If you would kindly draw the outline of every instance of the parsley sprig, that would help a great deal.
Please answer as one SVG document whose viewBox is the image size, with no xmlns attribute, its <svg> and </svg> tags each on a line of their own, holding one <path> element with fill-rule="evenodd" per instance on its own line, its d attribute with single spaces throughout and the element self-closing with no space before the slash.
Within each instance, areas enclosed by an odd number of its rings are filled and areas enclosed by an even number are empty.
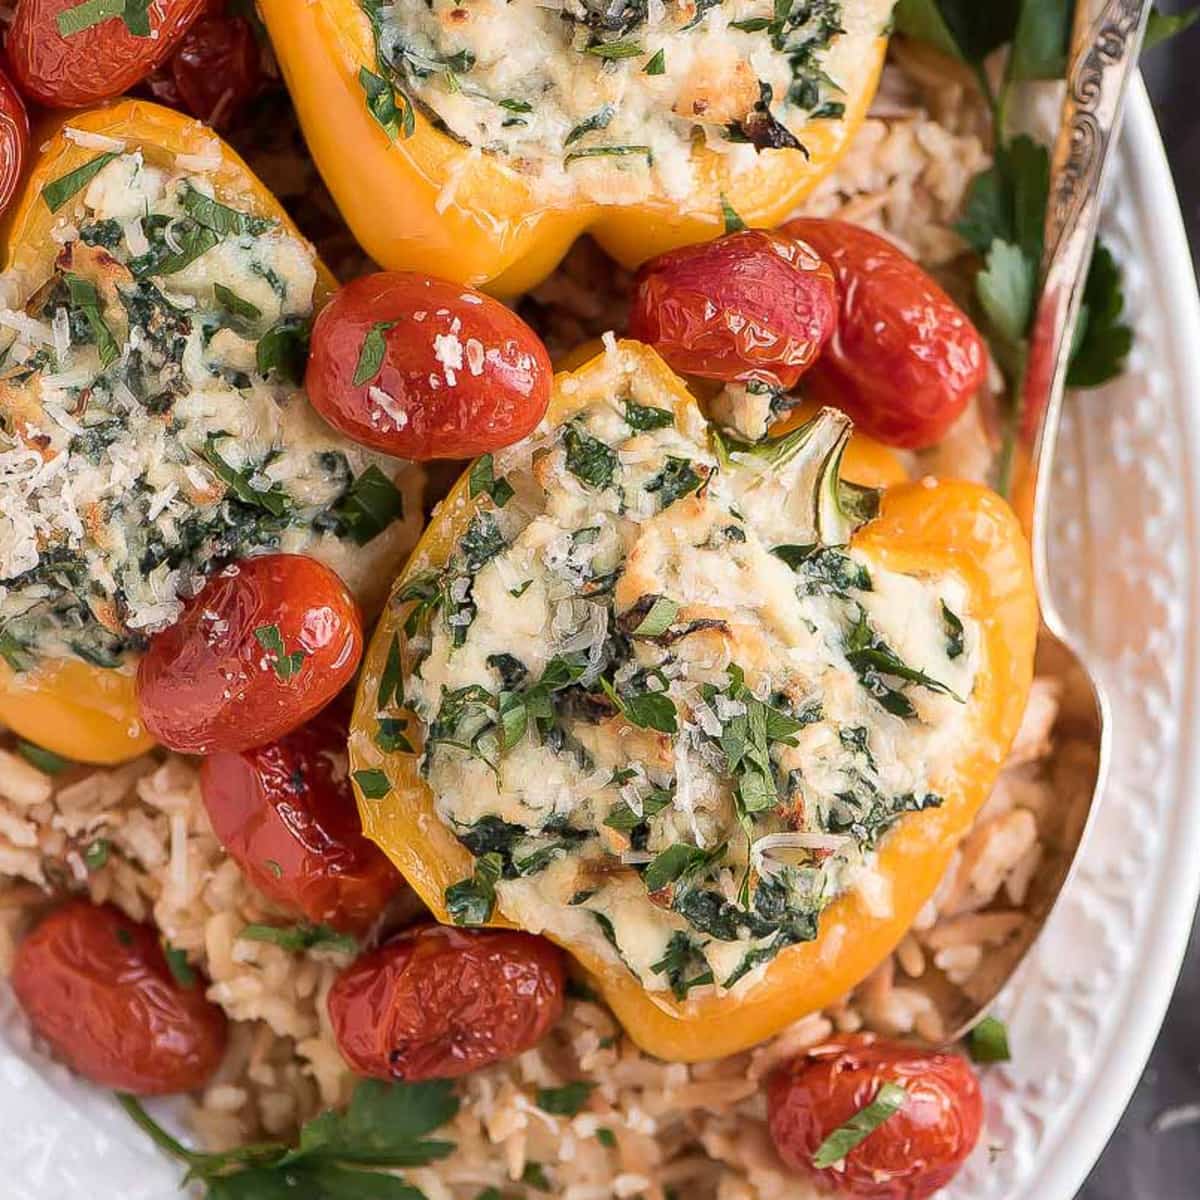
<svg viewBox="0 0 1200 1200">
<path fill-rule="evenodd" d="M 341 1200 L 423 1200 L 422 1193 L 390 1170 L 424 1165 L 449 1156 L 455 1143 L 427 1137 L 452 1119 L 460 1108 L 451 1082 L 442 1080 L 411 1084 L 365 1080 L 358 1085 L 345 1112 L 326 1111 L 303 1126 L 295 1147 L 282 1142 L 255 1143 L 222 1153 L 205 1153 L 187 1148 L 150 1117 L 140 1102 L 129 1094 L 116 1097 L 124 1110 L 161 1150 L 187 1167 L 184 1181 L 204 1184 L 207 1200 L 256 1200 L 285 1195 L 293 1200 L 322 1200 L 335 1195 Z"/>
</svg>

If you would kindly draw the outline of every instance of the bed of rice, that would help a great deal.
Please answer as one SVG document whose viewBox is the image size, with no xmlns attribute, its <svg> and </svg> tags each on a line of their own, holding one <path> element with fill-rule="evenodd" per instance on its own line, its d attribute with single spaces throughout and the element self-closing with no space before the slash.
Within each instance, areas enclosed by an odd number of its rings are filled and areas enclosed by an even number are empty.
<svg viewBox="0 0 1200 1200">
<path fill-rule="evenodd" d="M 805 1200 L 806 1185 L 783 1173 L 768 1141 L 761 1081 L 776 1063 L 837 1031 L 872 1030 L 939 1041 L 943 1033 L 937 1008 L 921 984 L 932 970 L 965 988 L 991 949 L 1020 933 L 1027 893 L 1055 819 L 1092 780 L 1095 748 L 1072 733 L 1071 689 L 1051 669 L 1038 677 L 1011 760 L 932 901 L 890 959 L 832 1010 L 805 1018 L 754 1051 L 702 1065 L 665 1064 L 636 1050 L 603 1007 L 582 998 L 570 999 L 564 1020 L 537 1049 L 462 1081 L 462 1107 L 451 1132 L 459 1149 L 443 1163 L 405 1173 L 432 1200 L 472 1200 L 481 1189 L 519 1180 L 530 1162 L 542 1165 L 554 1195 L 573 1200 L 677 1195 L 692 1200 Z M 9 749 L 0 749 L 0 971 L 8 968 L 19 938 L 55 894 L 70 889 L 116 904 L 136 919 L 149 919 L 212 980 L 208 993 L 231 1017 L 233 1034 L 227 1060 L 205 1092 L 189 1100 L 187 1117 L 200 1143 L 217 1150 L 265 1135 L 285 1136 L 321 1108 L 345 1101 L 352 1085 L 330 1034 L 324 998 L 344 958 L 328 950 L 296 954 L 237 935 L 251 921 L 287 921 L 246 884 L 211 832 L 199 794 L 197 763 L 175 756 L 147 757 L 115 769 L 45 775 Z M 884 231 L 954 286 L 954 263 L 964 248 L 950 228 L 971 177 L 988 162 L 980 118 L 961 83 L 910 50 L 894 49 L 874 111 L 839 170 L 812 196 L 805 211 L 846 217 Z M 556 350 L 619 325 L 622 275 L 585 241 L 523 307 Z M 942 461 L 982 475 L 989 457 L 985 405 L 967 415 L 944 445 L 923 458 L 921 468 L 936 471 Z M 584 1110 L 572 1118 L 546 1114 L 532 1102 L 535 1089 L 581 1079 L 596 1083 Z M 264 149 L 255 162 L 282 196 L 312 194 L 294 156 Z M 104 865 L 89 868 L 83 853 L 100 838 L 110 846 Z M 416 915 L 411 897 L 389 916 L 394 923 Z M 341 268 L 354 257 L 335 226 Z"/>
</svg>

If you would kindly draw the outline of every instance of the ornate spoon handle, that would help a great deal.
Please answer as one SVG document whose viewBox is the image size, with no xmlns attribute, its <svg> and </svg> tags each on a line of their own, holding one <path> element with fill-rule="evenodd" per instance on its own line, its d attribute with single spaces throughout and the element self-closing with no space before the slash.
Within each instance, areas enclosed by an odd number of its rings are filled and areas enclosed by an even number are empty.
<svg viewBox="0 0 1200 1200">
<path fill-rule="evenodd" d="M 1033 321 L 1023 387 L 1014 461 L 1012 495 L 1029 528 L 1044 618 L 1055 634 L 1064 634 L 1049 598 L 1046 569 L 1046 512 L 1052 460 L 1069 360 L 1100 213 L 1100 191 L 1120 122 L 1129 81 L 1135 71 L 1152 0 L 1077 0 L 1062 118 L 1052 158 L 1039 299 Z"/>
</svg>

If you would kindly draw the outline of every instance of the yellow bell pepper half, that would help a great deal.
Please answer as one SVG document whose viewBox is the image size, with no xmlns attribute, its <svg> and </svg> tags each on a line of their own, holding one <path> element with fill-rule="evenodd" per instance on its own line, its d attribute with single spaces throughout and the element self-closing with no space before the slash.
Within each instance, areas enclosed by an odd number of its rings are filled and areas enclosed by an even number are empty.
<svg viewBox="0 0 1200 1200">
<path fill-rule="evenodd" d="M 536 184 L 515 173 L 495 156 L 476 153 L 438 130 L 418 111 L 412 135 L 392 140 L 368 112 L 358 72 L 377 69 L 373 31 L 357 0 L 260 0 L 260 7 L 313 156 L 346 221 L 366 251 L 385 268 L 415 270 L 486 288 L 504 297 L 526 291 L 548 276 L 580 233 L 589 232 L 617 260 L 629 267 L 672 248 L 713 238 L 723 231 L 722 196 L 728 196 L 747 225 L 776 227 L 838 162 L 866 115 L 875 92 L 886 48 L 884 36 L 869 42 L 841 82 L 846 108 L 841 119 L 812 121 L 803 131 L 804 150 L 762 151 L 753 168 L 731 177 L 721 155 L 702 147 L 693 151 L 700 162 L 700 188 L 686 208 L 666 195 L 655 195 L 630 207 L 572 202 L 556 206 L 539 199 Z"/>
<path fill-rule="evenodd" d="M 856 531 L 852 544 L 874 561 L 893 570 L 915 574 L 954 572 L 968 588 L 968 611 L 982 629 L 980 670 L 968 704 L 969 732 L 952 776 L 935 781 L 943 806 L 903 818 L 882 844 L 877 867 L 890 885 L 891 909 L 886 915 L 871 910 L 856 892 L 845 893 L 823 912 L 818 940 L 785 949 L 766 969 L 763 979 L 741 994 L 713 994 L 678 1003 L 664 993 L 648 994 L 630 973 L 578 946 L 565 944 L 639 1047 L 666 1060 L 698 1061 L 734 1053 L 771 1036 L 790 1023 L 846 994 L 891 952 L 932 893 L 989 792 L 1017 731 L 1031 683 L 1037 618 L 1028 547 L 1014 514 L 999 496 L 974 483 L 926 481 L 888 485 L 877 517 Z M 376 631 L 361 678 L 350 741 L 352 769 L 384 772 L 390 786 L 383 798 L 358 797 L 365 832 L 382 847 L 437 917 L 445 922 L 444 889 L 472 873 L 474 859 L 436 815 L 433 795 L 418 771 L 418 755 L 383 752 L 375 743 L 376 699 L 393 635 L 398 638 L 405 671 L 412 665 L 402 626 L 409 606 L 392 600 Z M 396 587 L 417 574 L 443 566 L 485 498 L 470 499 L 466 475 L 438 510 Z M 577 370 L 558 374 L 548 420 L 559 425 L 599 396 L 612 394 L 618 375 L 603 354 Z M 680 411 L 696 401 L 651 349 L 623 341 L 618 352 L 635 367 L 645 394 Z M 895 480 L 896 465 L 871 454 L 858 458 L 855 476 L 864 482 Z"/>
<path fill-rule="evenodd" d="M 242 159 L 204 124 L 158 105 L 140 100 L 122 100 L 107 106 L 56 118 L 35 131 L 33 144 L 42 148 L 3 223 L 4 270 L 17 272 L 22 280 L 34 288 L 51 275 L 60 248 L 51 235 L 55 227 L 71 219 L 71 204 L 53 214 L 42 198 L 43 187 L 94 159 L 101 151 L 68 137 L 66 129 L 118 140 L 131 150 L 140 149 L 148 162 L 172 168 L 176 154 L 191 155 L 220 164 L 204 172 L 210 175 L 218 198 L 245 211 L 280 222 L 294 236 L 303 238 L 286 213 Z M 140 722 L 131 665 L 119 670 L 102 669 L 76 660 L 61 660 L 19 674 L 0 661 L 0 723 L 31 742 L 78 762 L 116 764 L 137 756 L 155 744 Z M 322 305 L 338 286 L 329 271 L 317 262 L 316 304 Z"/>
</svg>

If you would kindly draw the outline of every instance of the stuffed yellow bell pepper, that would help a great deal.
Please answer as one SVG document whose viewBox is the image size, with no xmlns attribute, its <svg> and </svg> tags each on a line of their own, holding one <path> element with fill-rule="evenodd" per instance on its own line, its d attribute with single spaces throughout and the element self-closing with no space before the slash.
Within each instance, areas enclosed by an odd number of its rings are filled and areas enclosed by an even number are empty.
<svg viewBox="0 0 1200 1200">
<path fill-rule="evenodd" d="M 893 0 L 828 0 L 780 5 L 769 0 L 672 0 L 654 14 L 642 0 L 579 0 L 554 8 L 528 0 L 478 0 L 468 4 L 386 5 L 377 0 L 261 0 L 260 6 L 315 160 L 344 216 L 368 254 L 387 267 L 423 271 L 510 295 L 526 290 L 548 275 L 577 236 L 588 231 L 617 259 L 629 267 L 665 250 L 714 237 L 735 220 L 773 228 L 834 167 L 867 113 L 882 65 Z"/>
<path fill-rule="evenodd" d="M 364 826 L 443 922 L 513 925 L 544 934 L 569 950 L 640 1047 L 665 1059 L 698 1060 L 736 1052 L 845 994 L 889 953 L 927 900 L 990 789 L 1016 731 L 1030 685 L 1037 618 L 1026 541 L 1004 500 L 974 483 L 898 481 L 895 459 L 851 439 L 848 419 L 830 409 L 759 443 L 734 442 L 707 424 L 688 390 L 648 347 L 624 341 L 558 377 L 546 422 L 526 442 L 476 462 L 438 510 L 393 593 L 364 665 L 351 734 L 351 761 Z"/>
<path fill-rule="evenodd" d="M 0 329 L 0 450 L 6 466 L 0 617 L 0 723 L 36 744 L 78 761 L 113 763 L 135 756 L 151 744 L 138 716 L 133 669 L 149 636 L 172 621 L 212 567 L 257 547 L 275 547 L 315 554 L 343 573 L 368 609 L 382 598 L 371 582 L 380 565 L 395 563 L 409 544 L 417 514 L 402 522 L 392 463 L 345 442 L 321 423 L 298 391 L 309 320 L 336 285 L 282 209 L 236 154 L 202 124 L 150 103 L 130 100 L 64 118 L 40 131 L 41 152 L 4 224 L 4 265 L 20 295 L 9 295 Z M 366 510 L 385 517 L 376 528 Z"/>
</svg>

